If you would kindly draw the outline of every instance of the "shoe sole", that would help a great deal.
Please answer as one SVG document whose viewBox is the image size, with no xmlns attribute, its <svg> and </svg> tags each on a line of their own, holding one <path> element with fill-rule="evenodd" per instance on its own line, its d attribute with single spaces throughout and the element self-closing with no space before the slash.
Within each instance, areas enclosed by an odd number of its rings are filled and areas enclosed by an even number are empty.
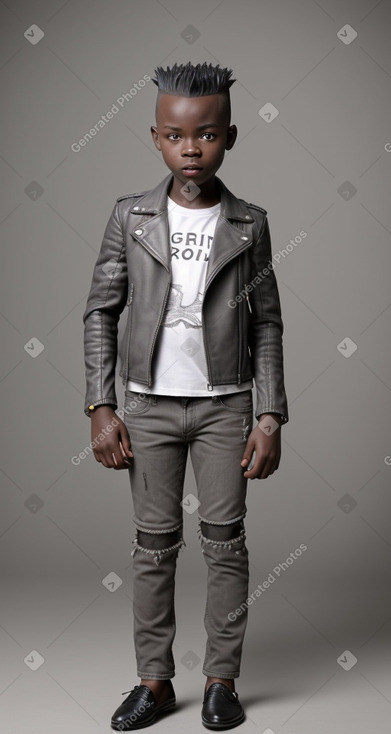
<svg viewBox="0 0 391 734">
<path fill-rule="evenodd" d="M 111 721 L 111 728 L 117 731 L 131 731 L 149 726 L 155 723 L 156 719 L 162 714 L 169 712 L 176 708 L 176 700 L 168 700 L 159 705 L 153 712 L 150 718 L 146 719 L 141 722 L 132 724 L 129 726 L 124 727 L 122 723 L 119 723 Z"/>
<path fill-rule="evenodd" d="M 244 711 L 242 716 L 234 721 L 225 723 L 224 722 L 218 723 L 212 723 L 205 720 L 203 716 L 201 716 L 202 724 L 207 728 L 215 730 L 220 730 L 234 728 L 246 719 Z"/>
</svg>

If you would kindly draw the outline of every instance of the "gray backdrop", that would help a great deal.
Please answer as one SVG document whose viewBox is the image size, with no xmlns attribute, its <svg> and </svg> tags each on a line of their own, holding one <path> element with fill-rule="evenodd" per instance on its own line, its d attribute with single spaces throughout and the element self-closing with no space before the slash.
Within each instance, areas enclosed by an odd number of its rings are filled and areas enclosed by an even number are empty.
<svg viewBox="0 0 391 734">
<path fill-rule="evenodd" d="M 291 420 L 282 430 L 282 457 L 279 470 L 267 480 L 249 482 L 247 538 L 251 561 L 250 591 L 263 588 L 251 606 L 238 691 L 248 716 L 241 731 L 273 734 L 388 733 L 391 712 L 390 637 L 391 626 L 390 577 L 391 380 L 389 343 L 391 251 L 390 3 L 386 0 L 210 1 L 8 0 L 0 3 L 2 34 L 0 83 L 2 104 L 1 171 L 2 178 L 0 323 L 3 343 L 0 381 L 2 506 L 0 539 L 2 574 L 0 705 L 2 728 L 10 734 L 27 726 L 30 733 L 109 731 L 110 716 L 137 680 L 132 637 L 132 507 L 128 473 L 104 469 L 93 457 L 74 460 L 90 442 L 90 422 L 84 413 L 83 310 L 106 223 L 117 196 L 153 187 L 168 173 L 150 138 L 157 87 L 151 82 L 134 87 L 158 65 L 206 61 L 232 67 L 237 81 L 232 88 L 233 121 L 239 126 L 238 140 L 218 173 L 233 193 L 268 210 L 283 315 L 286 384 Z M 196 534 L 196 511 L 184 512 L 186 547 L 178 558 L 176 664 L 177 713 L 158 723 L 154 729 L 201 731 L 200 710 L 205 679 L 200 670 L 206 644 L 203 624 L 206 570 Z M 118 108 L 86 145 L 77 144 L 114 106 Z M 184 495 L 197 494 L 189 464 Z M 118 377 L 118 399 L 123 406 L 123 384 Z"/>
</svg>

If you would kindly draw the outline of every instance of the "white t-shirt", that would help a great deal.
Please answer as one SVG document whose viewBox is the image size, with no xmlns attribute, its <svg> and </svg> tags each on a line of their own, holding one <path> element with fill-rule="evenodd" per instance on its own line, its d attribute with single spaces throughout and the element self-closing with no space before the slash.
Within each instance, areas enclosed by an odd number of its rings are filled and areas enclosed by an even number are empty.
<svg viewBox="0 0 391 734">
<path fill-rule="evenodd" d="M 218 386 L 208 391 L 207 369 L 202 330 L 202 306 L 209 255 L 213 244 L 214 233 L 221 206 L 220 202 L 210 208 L 192 209 L 178 205 L 169 196 L 167 200 L 172 272 L 172 282 L 161 327 L 155 348 L 153 374 L 154 380 L 149 392 L 156 394 L 183 396 L 209 396 L 251 389 L 252 380 L 243 383 Z M 127 384 L 127 389 L 141 392 L 145 391 L 146 386 L 131 380 Z"/>
</svg>

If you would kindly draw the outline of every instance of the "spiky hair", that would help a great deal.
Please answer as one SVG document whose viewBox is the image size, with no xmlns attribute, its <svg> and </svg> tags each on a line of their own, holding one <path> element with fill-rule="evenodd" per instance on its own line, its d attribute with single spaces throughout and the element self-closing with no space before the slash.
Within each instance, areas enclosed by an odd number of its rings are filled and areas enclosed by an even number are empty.
<svg viewBox="0 0 391 734">
<path fill-rule="evenodd" d="M 175 63 L 172 68 L 167 67 L 166 71 L 161 67 L 156 67 L 155 72 L 156 78 L 151 80 L 158 86 L 159 92 L 181 96 L 194 97 L 224 93 L 229 94 L 229 88 L 236 80 L 230 78 L 232 74 L 232 70 L 227 68 L 222 68 L 218 65 L 214 66 L 206 63 L 193 65 L 189 62 L 185 65 Z"/>
</svg>

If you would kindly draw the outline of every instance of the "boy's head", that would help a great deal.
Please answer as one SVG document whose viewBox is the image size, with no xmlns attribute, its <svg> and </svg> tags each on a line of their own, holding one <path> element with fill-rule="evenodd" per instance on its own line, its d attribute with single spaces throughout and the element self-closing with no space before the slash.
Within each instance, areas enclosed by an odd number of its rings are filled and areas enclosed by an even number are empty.
<svg viewBox="0 0 391 734">
<path fill-rule="evenodd" d="M 230 78 L 233 70 L 204 63 L 193 66 L 190 62 L 185 65 L 175 65 L 171 68 L 157 67 L 153 81 L 158 87 L 156 106 L 156 125 L 150 128 L 155 145 L 162 153 L 165 163 L 177 179 L 177 183 L 183 185 L 189 178 L 193 178 L 199 187 L 213 179 L 224 158 L 225 150 L 230 150 L 234 144 L 237 134 L 236 125 L 230 125 L 231 112 L 229 87 L 236 81 Z"/>
</svg>

